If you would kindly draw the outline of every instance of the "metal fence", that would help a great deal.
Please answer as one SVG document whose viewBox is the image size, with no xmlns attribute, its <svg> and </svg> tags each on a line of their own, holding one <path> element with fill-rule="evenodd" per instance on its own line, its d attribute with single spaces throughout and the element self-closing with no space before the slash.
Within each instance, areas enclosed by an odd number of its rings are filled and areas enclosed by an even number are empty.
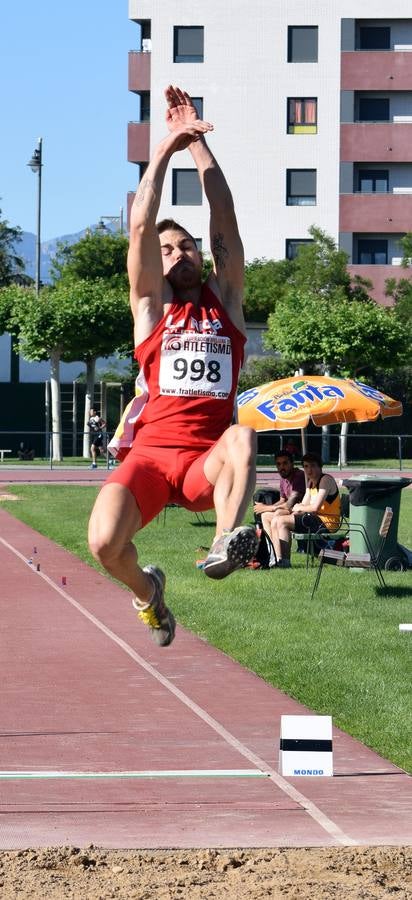
<svg viewBox="0 0 412 900">
<path fill-rule="evenodd" d="M 50 468 L 60 464 L 68 466 L 86 464 L 89 458 L 83 455 L 83 441 L 85 434 L 91 444 L 91 435 L 87 432 L 80 431 L 76 433 L 76 441 L 74 446 L 72 430 L 55 433 L 37 430 L 26 430 L 12 431 L 0 430 L 0 465 L 30 463 L 37 465 L 42 463 Z M 382 466 L 402 470 L 406 460 L 412 460 L 412 434 L 353 434 L 349 432 L 346 438 L 346 466 L 373 466 L 376 460 L 382 460 Z M 269 457 L 268 463 L 273 460 L 273 456 L 283 449 L 295 449 L 294 455 L 298 461 L 302 454 L 301 432 L 280 432 L 273 431 L 258 434 L 258 455 L 260 459 Z M 320 431 L 307 433 L 305 438 L 306 450 L 318 452 L 322 457 L 325 464 L 342 468 L 344 458 L 341 435 L 334 433 L 326 435 Z M 62 461 L 53 459 L 53 435 L 61 435 L 62 453 Z M 107 445 L 112 436 L 112 432 L 104 432 L 103 455 L 109 467 L 110 455 L 107 450 Z"/>
<path fill-rule="evenodd" d="M 32 430 L 6 431 L 0 429 L 0 464 L 11 464 L 15 465 L 32 463 L 36 465 L 43 463 L 51 469 L 55 466 L 63 463 L 67 466 L 84 464 L 91 460 L 91 456 L 83 456 L 83 441 L 86 436 L 89 448 L 92 442 L 92 436 L 89 431 L 85 432 L 81 431 L 77 432 L 75 445 L 73 445 L 73 430 L 57 432 Z M 102 454 L 108 468 L 111 457 L 107 447 L 113 433 L 104 431 L 104 439 L 102 449 Z M 54 459 L 54 438 L 61 436 L 62 459 Z"/>
<path fill-rule="evenodd" d="M 320 430 L 316 432 L 310 432 L 305 435 L 305 445 L 302 449 L 301 432 L 267 432 L 258 435 L 258 456 L 273 455 L 282 450 L 289 449 L 298 461 L 304 452 L 316 452 L 322 457 L 324 464 L 342 468 L 355 465 L 359 467 L 376 465 L 380 460 L 382 467 L 396 468 L 401 471 L 404 466 L 404 460 L 412 460 L 412 434 L 350 433 L 344 437 L 337 433 L 324 434 Z"/>
</svg>

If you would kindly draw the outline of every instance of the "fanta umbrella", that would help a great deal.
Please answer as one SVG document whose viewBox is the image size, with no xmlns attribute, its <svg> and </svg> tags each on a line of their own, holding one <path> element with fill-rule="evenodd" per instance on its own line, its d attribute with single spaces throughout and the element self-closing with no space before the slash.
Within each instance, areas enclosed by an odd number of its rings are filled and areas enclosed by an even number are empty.
<svg viewBox="0 0 412 900">
<path fill-rule="evenodd" d="M 398 416 L 402 415 L 403 409 L 402 403 L 359 381 L 325 376 L 307 375 L 288 378 L 275 381 L 250 389 L 238 395 L 238 420 L 241 425 L 246 425 L 260 432 L 272 430 L 281 430 L 305 428 L 310 421 L 319 426 L 345 422 L 364 422 L 373 421 L 380 417 Z"/>
</svg>

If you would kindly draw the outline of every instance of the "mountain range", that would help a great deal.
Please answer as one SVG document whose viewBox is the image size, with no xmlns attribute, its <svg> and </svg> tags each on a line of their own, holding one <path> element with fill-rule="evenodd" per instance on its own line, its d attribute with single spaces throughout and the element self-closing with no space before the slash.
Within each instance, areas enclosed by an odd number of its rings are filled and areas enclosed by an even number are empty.
<svg viewBox="0 0 412 900">
<path fill-rule="evenodd" d="M 76 233 L 63 235 L 41 243 L 40 275 L 40 279 L 43 284 L 50 282 L 50 276 L 51 262 L 56 253 L 58 243 L 66 243 L 70 245 L 79 241 L 85 234 L 87 230 L 95 230 L 96 225 L 92 225 Z M 21 240 L 15 246 L 15 250 L 18 255 L 24 259 L 26 273 L 35 279 L 36 252 L 36 235 L 30 232 L 23 231 L 21 235 Z M 104 227 L 114 231 L 116 230 L 115 226 L 110 223 Z"/>
</svg>

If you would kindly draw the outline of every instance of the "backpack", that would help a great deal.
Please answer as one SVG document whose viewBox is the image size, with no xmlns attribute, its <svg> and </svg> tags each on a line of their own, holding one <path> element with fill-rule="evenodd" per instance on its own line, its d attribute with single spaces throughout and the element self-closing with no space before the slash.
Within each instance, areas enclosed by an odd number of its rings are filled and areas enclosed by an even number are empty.
<svg viewBox="0 0 412 900">
<path fill-rule="evenodd" d="M 262 503 L 266 505 L 271 505 L 277 502 L 280 498 L 280 494 L 279 490 L 267 488 L 263 488 L 256 491 L 253 496 L 253 503 L 257 502 Z M 254 517 L 255 525 L 262 526 L 261 514 L 257 513 L 254 513 Z"/>
<path fill-rule="evenodd" d="M 260 502 L 269 505 L 276 503 L 280 498 L 280 494 L 279 490 L 267 488 L 263 488 L 256 491 L 253 496 L 253 503 Z"/>
<path fill-rule="evenodd" d="M 276 563 L 276 557 L 273 545 L 268 535 L 263 529 L 258 528 L 256 529 L 259 539 L 258 546 L 253 560 L 258 563 L 260 568 L 265 569 L 270 568 L 270 564 Z"/>
</svg>

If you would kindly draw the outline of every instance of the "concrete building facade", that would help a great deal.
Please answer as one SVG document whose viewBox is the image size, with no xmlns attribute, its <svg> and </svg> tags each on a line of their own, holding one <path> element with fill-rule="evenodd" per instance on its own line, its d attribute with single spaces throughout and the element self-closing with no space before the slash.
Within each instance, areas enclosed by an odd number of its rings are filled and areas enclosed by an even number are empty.
<svg viewBox="0 0 412 900">
<path fill-rule="evenodd" d="M 129 0 L 129 18 L 136 23 L 136 48 L 129 53 L 129 90 L 136 94 L 136 120 L 128 124 L 128 160 L 137 164 L 136 185 L 143 173 L 155 145 L 165 134 L 163 89 L 170 83 L 184 87 L 193 97 L 201 115 L 216 127 L 208 140 L 229 181 L 233 193 L 247 260 L 293 256 L 300 242 L 308 240 L 311 224 L 326 230 L 348 254 L 350 270 L 373 281 L 375 298 L 384 303 L 385 278 L 402 276 L 400 238 L 412 228 L 412 9 L 406 0 L 330 0 L 326 2 L 298 0 L 255 0 L 253 6 L 243 0 L 221 4 L 212 1 Z M 174 156 L 167 173 L 159 216 L 180 220 L 208 251 L 208 210 L 189 151 Z M 128 197 L 129 212 L 136 184 Z"/>
</svg>

